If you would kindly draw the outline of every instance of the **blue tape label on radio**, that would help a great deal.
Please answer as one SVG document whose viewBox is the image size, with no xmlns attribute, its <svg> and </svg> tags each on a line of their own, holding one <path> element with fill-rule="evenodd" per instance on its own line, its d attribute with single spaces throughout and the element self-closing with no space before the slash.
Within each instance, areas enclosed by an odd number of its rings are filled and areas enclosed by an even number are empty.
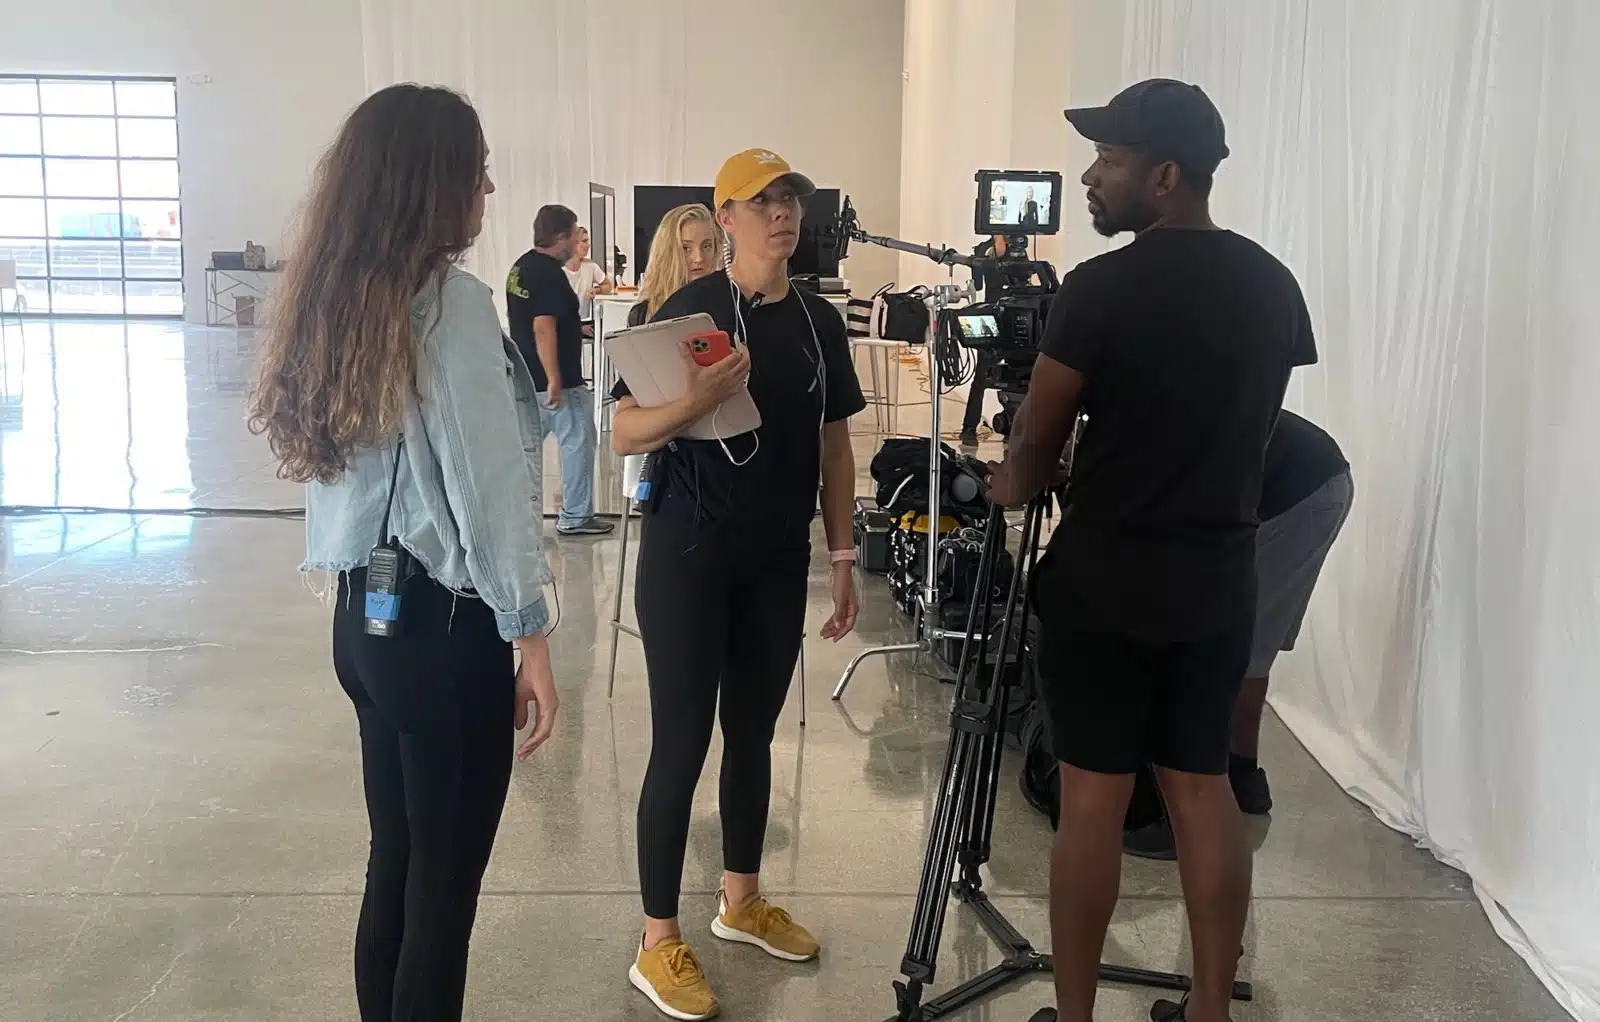
<svg viewBox="0 0 1600 1022">
<path fill-rule="evenodd" d="M 399 594 L 388 594 L 368 592 L 365 596 L 365 613 L 367 618 L 377 620 L 392 621 L 397 620 L 400 600 Z"/>
</svg>

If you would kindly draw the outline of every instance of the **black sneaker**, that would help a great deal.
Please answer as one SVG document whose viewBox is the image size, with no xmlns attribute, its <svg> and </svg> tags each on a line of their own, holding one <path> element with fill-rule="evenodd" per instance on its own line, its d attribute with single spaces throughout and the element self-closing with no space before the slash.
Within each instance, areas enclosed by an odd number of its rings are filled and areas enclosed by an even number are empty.
<svg viewBox="0 0 1600 1022">
<path fill-rule="evenodd" d="M 1164 818 L 1133 831 L 1124 832 L 1123 847 L 1126 854 L 1142 858 L 1161 861 L 1173 861 L 1177 859 L 1176 841 L 1169 822 Z"/>
<path fill-rule="evenodd" d="M 614 523 L 604 521 L 592 516 L 582 521 L 571 525 L 558 525 L 557 529 L 558 535 L 569 536 L 597 536 L 610 534 L 615 528 Z"/>
<path fill-rule="evenodd" d="M 1273 805 L 1269 783 L 1264 769 L 1258 766 L 1249 770 L 1229 770 L 1229 779 L 1237 801 L 1242 812 L 1249 815 L 1265 815 L 1271 812 Z"/>
<path fill-rule="evenodd" d="M 978 447 L 978 438 L 975 430 L 964 430 L 960 433 L 959 442 L 960 446 L 965 447 Z"/>
<path fill-rule="evenodd" d="M 1158 1000 L 1153 1005 L 1150 1012 L 1151 1022 L 1186 1022 L 1185 1005 L 1165 1000 Z"/>
<path fill-rule="evenodd" d="M 1058 1011 L 1054 1008 L 1043 1008 L 1030 1018 L 1030 1022 L 1057 1022 L 1058 1016 Z"/>
</svg>

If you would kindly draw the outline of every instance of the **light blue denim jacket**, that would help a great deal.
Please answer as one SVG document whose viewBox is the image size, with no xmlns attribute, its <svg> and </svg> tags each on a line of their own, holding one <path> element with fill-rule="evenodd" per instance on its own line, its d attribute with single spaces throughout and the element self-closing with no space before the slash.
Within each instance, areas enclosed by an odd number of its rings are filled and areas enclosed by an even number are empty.
<svg viewBox="0 0 1600 1022">
<path fill-rule="evenodd" d="M 412 319 L 418 350 L 418 397 L 407 411 L 390 530 L 433 579 L 450 589 L 479 596 L 495 612 L 499 631 L 508 640 L 538 633 L 550 623 L 542 588 L 552 580 L 543 547 L 541 433 L 532 378 L 519 352 L 504 336 L 489 286 L 453 266 L 440 283 L 429 286 L 413 300 Z M 330 485 L 310 483 L 307 498 L 307 570 L 337 572 L 365 566 L 380 534 L 398 442 L 356 450 L 340 480 Z"/>
</svg>

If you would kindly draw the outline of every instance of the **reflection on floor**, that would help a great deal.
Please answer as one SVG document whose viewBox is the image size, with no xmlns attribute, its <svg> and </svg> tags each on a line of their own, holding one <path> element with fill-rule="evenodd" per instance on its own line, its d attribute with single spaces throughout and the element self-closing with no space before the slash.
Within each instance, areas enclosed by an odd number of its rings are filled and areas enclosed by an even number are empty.
<svg viewBox="0 0 1600 1022">
<path fill-rule="evenodd" d="M 330 677 L 326 614 L 295 573 L 303 539 L 298 521 L 139 514 L 7 516 L 0 523 L 0 1017 L 36 1022 L 353 1019 L 349 953 L 366 840 L 353 717 Z M 840 646 L 808 642 L 809 727 L 799 729 L 796 691 L 778 731 L 767 885 L 829 942 L 821 964 L 792 968 L 700 936 L 696 942 L 732 1019 L 880 1019 L 888 1016 L 945 741 L 948 690 L 906 659 L 868 665 L 838 708 L 825 692 L 855 649 L 905 634 L 905 624 L 873 581 L 858 632 Z M 564 702 L 559 736 L 536 762 L 518 768 L 479 918 L 468 1011 L 473 1020 L 652 1018 L 623 975 L 638 934 L 633 807 L 647 754 L 647 707 L 640 650 L 625 639 L 615 700 L 606 700 L 604 635 L 619 544 L 613 540 L 551 541 L 565 623 L 554 638 Z M 1235 1012 L 1238 1022 L 1322 1019 L 1556 1020 L 1565 1016 L 1489 928 L 1464 879 L 1383 827 L 1337 789 L 1275 721 L 1264 750 L 1281 809 L 1257 834 L 1256 900 L 1244 968 L 1261 998 Z M 266 450 L 242 428 L 252 340 L 244 334 L 144 323 L 29 323 L 24 331 L 7 322 L 0 373 L 0 489 L 6 505 L 286 507 L 300 503 L 298 490 L 274 479 Z M 1181 967 L 1187 955 L 1175 869 L 1130 859 L 1107 959 L 1155 968 Z M 1012 763 L 1002 789 L 990 886 L 1018 926 L 1044 946 L 1047 828 L 1017 794 Z M 713 777 L 701 785 L 686 874 L 686 921 L 708 924 L 720 859 Z M 941 988 L 994 964 L 997 955 L 964 911 L 953 909 L 943 946 Z M 1019 1021 L 1050 999 L 1046 985 L 1019 987 L 963 1018 Z M 1145 1019 L 1149 994 L 1108 988 L 1101 1022 Z M 825 565 L 814 574 L 812 623 L 823 617 Z"/>
</svg>

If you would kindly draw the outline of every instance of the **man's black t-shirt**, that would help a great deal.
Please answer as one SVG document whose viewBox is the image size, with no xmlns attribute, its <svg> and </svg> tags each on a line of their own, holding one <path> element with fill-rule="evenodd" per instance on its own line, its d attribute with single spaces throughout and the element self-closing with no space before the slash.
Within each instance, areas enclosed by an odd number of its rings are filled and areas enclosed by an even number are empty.
<svg viewBox="0 0 1600 1022">
<path fill-rule="evenodd" d="M 528 364 L 538 392 L 548 391 L 546 373 L 538 355 L 533 328 L 535 318 L 546 315 L 555 319 L 557 334 L 558 367 L 563 388 L 577 387 L 584 383 L 582 363 L 583 337 L 578 298 L 566 276 L 561 261 L 532 249 L 519 259 L 510 272 L 506 287 L 507 312 L 511 335 Z"/>
<path fill-rule="evenodd" d="M 1185 641 L 1244 625 L 1254 617 L 1256 536 L 1265 452 L 1292 368 L 1317 361 L 1309 313 L 1292 272 L 1254 242 L 1228 231 L 1159 229 L 1076 268 L 1063 280 L 1050 312 L 1041 352 L 1085 375 L 1084 409 L 1089 419 L 1076 451 L 1068 512 L 1051 540 L 1050 584 L 1067 586 L 1110 629 L 1151 641 Z"/>
<path fill-rule="evenodd" d="M 762 425 L 753 432 L 725 438 L 724 442 L 680 439 L 658 452 L 651 481 L 656 503 L 670 495 L 689 499 L 671 501 L 671 506 L 690 509 L 697 520 L 735 529 L 763 530 L 780 543 L 807 543 L 817 507 L 820 480 L 822 423 L 843 420 L 866 407 L 853 366 L 843 320 L 837 311 L 821 298 L 792 287 L 784 298 L 753 305 L 741 295 L 738 299 L 751 360 L 749 391 L 761 414 Z M 705 312 L 731 336 L 740 336 L 734 310 L 734 290 L 725 272 L 716 272 L 684 286 L 662 305 L 653 319 L 659 321 Z M 628 394 L 626 383 L 620 380 L 612 392 L 617 398 Z"/>
<path fill-rule="evenodd" d="M 1262 521 L 1275 517 L 1304 500 L 1326 483 L 1349 469 L 1349 464 L 1337 442 L 1321 428 L 1288 410 L 1282 410 L 1266 450 L 1259 514 Z"/>
</svg>

